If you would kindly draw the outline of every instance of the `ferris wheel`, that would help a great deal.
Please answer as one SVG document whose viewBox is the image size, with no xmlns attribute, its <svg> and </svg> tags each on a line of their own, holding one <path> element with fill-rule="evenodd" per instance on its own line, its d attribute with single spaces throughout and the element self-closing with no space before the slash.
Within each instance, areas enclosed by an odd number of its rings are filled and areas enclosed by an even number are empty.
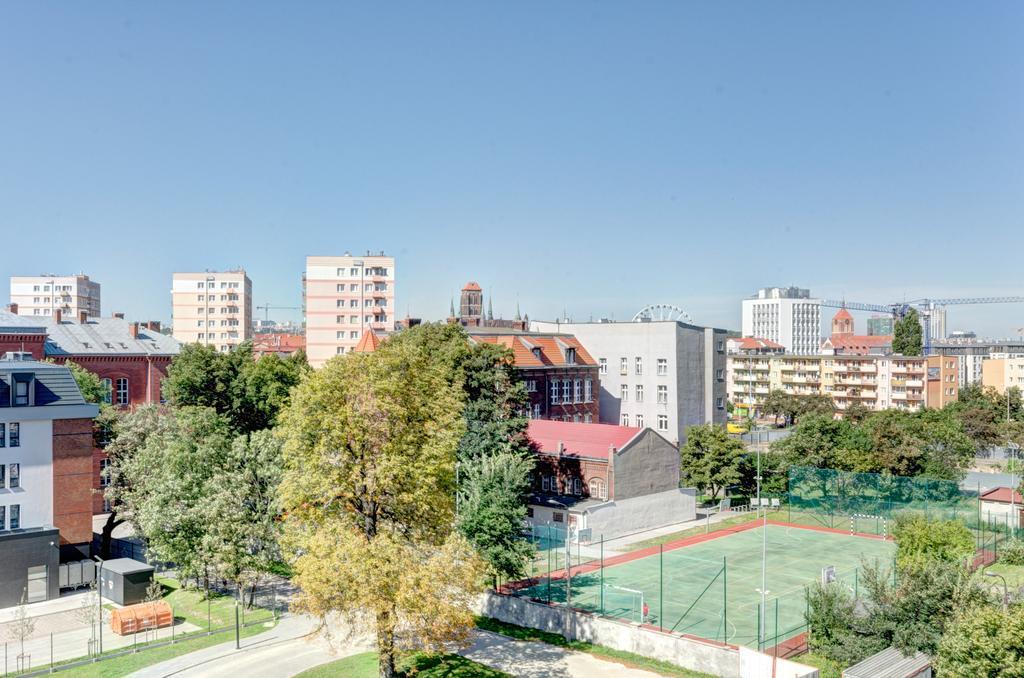
<svg viewBox="0 0 1024 678">
<path fill-rule="evenodd" d="M 676 321 L 693 322 L 692 317 L 686 312 L 677 306 L 669 304 L 652 304 L 646 306 L 633 316 L 632 322 L 653 321 Z"/>
</svg>

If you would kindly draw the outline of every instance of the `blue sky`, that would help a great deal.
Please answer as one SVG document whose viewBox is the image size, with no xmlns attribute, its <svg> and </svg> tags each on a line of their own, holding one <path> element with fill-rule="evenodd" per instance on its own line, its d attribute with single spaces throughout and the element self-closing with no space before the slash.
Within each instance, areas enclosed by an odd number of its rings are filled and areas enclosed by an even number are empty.
<svg viewBox="0 0 1024 678">
<path fill-rule="evenodd" d="M 494 295 L 495 312 L 511 316 L 517 300 L 532 317 L 628 317 L 647 303 L 677 303 L 703 323 L 739 328 L 739 299 L 766 285 L 801 285 L 820 295 L 877 303 L 924 296 L 1024 295 L 1024 125 L 1024 2 L 872 2 L 675 2 L 213 3 L 4 3 L 0 9 L 0 221 L 7 256 L 0 257 L 0 280 L 15 274 L 85 271 L 103 284 L 104 312 L 123 311 L 136 318 L 169 318 L 171 271 L 245 266 L 259 303 L 297 307 L 305 255 L 383 249 L 397 257 L 399 313 L 435 319 L 447 313 L 450 296 L 472 278 Z M 1005 337 L 1024 324 L 1024 305 L 951 309 L 949 324 Z"/>
</svg>

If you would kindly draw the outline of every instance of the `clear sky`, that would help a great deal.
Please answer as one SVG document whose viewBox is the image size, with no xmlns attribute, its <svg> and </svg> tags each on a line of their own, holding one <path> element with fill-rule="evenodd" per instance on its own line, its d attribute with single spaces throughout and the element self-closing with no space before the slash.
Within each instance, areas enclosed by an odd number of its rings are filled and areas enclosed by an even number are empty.
<svg viewBox="0 0 1024 678">
<path fill-rule="evenodd" d="M 647 303 L 676 303 L 701 322 L 738 329 L 741 298 L 766 285 L 801 285 L 817 295 L 880 303 L 923 296 L 1024 294 L 1024 10 L 1023 2 L 672 2 L 242 2 L 86 3 L 4 2 L 0 9 L 0 280 L 10 275 L 84 271 L 103 284 L 104 312 L 123 311 L 136 318 L 169 318 L 171 271 L 245 266 L 258 303 L 299 306 L 304 256 L 383 249 L 397 257 L 399 312 L 434 320 L 447 314 L 450 298 L 470 278 L 494 298 L 495 313 L 511 317 L 517 300 L 532 317 L 628 317 Z M 949 325 L 1005 337 L 1024 324 L 1024 305 L 951 309 Z"/>
</svg>

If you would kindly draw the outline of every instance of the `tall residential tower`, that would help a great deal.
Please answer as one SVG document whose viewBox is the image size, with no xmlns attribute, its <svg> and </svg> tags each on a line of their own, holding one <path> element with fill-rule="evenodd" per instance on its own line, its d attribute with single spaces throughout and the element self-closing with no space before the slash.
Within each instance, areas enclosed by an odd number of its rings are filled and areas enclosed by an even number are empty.
<svg viewBox="0 0 1024 678">
<path fill-rule="evenodd" d="M 819 353 L 821 341 L 821 303 L 819 299 L 812 299 L 809 290 L 794 287 L 782 288 L 762 288 L 754 297 L 742 300 L 742 336 L 765 339 L 780 344 L 785 348 L 786 352 L 801 355 L 810 355 Z"/>
<path fill-rule="evenodd" d="M 228 352 L 243 342 L 252 338 L 252 284 L 243 269 L 222 272 L 174 273 L 172 285 L 172 336 L 181 343 L 198 343 L 212 346 L 222 352 Z"/>
<path fill-rule="evenodd" d="M 60 276 L 56 275 L 24 276 L 11 276 L 10 281 L 10 301 L 16 314 L 26 316 L 54 316 L 58 310 L 64 317 L 77 318 L 83 312 L 89 317 L 99 317 L 101 313 L 101 305 L 100 284 L 90 280 L 86 274 Z"/>
</svg>

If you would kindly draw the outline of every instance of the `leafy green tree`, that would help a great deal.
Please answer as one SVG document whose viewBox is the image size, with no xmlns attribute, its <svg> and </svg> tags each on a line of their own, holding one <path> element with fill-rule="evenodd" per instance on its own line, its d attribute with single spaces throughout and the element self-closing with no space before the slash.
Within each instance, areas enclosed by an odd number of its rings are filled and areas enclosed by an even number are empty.
<svg viewBox="0 0 1024 678">
<path fill-rule="evenodd" d="M 783 456 L 788 464 L 811 466 L 841 470 L 868 470 L 859 468 L 864 465 L 862 459 L 871 450 L 871 442 L 860 427 L 854 426 L 848 419 L 836 420 L 832 416 L 823 414 L 811 414 L 801 419 L 789 436 L 772 444 L 772 452 Z"/>
<path fill-rule="evenodd" d="M 794 423 L 804 416 L 817 415 L 832 416 L 835 410 L 834 403 L 830 395 L 826 394 L 805 394 L 799 395 L 787 393 L 779 389 L 774 389 L 767 395 L 761 409 L 766 414 L 773 416 L 777 419 L 782 417 L 786 426 Z"/>
<path fill-rule="evenodd" d="M 894 353 L 906 356 L 922 356 L 923 345 L 922 336 L 922 328 L 918 311 L 913 308 L 909 308 L 906 314 L 895 322 L 892 349 Z"/>
<path fill-rule="evenodd" d="M 694 485 L 703 493 L 707 492 L 712 498 L 717 497 L 720 492 L 729 486 L 738 483 L 741 477 L 740 466 L 746 450 L 741 441 L 728 436 L 724 428 L 710 424 L 689 427 L 686 432 L 687 439 L 681 450 L 681 473 L 683 482 Z"/>
<path fill-rule="evenodd" d="M 531 476 L 534 466 L 534 460 L 526 455 L 507 452 L 500 452 L 493 455 L 476 458 L 461 462 L 457 527 L 488 564 L 493 575 L 511 579 L 526 575 L 526 564 L 535 552 L 533 545 L 522 537 Z"/>
<path fill-rule="evenodd" d="M 389 678 L 395 674 L 396 632 L 400 628 L 413 645 L 434 649 L 465 640 L 474 621 L 469 603 L 480 587 L 485 565 L 462 536 L 453 530 L 456 451 L 464 430 L 464 394 L 442 352 L 423 350 L 419 340 L 433 330 L 412 328 L 383 344 L 376 352 L 333 359 L 298 385 L 278 425 L 285 440 L 281 504 L 286 517 L 284 528 L 299 590 L 296 608 L 323 620 L 333 613 L 375 629 L 381 676 Z"/>
<path fill-rule="evenodd" d="M 957 563 L 965 563 L 975 552 L 975 538 L 962 520 L 929 520 L 919 514 L 899 514 L 893 527 L 892 533 L 897 545 L 897 564 L 903 569 L 918 566 L 923 563 L 937 561 Z"/>
<path fill-rule="evenodd" d="M 857 606 L 851 594 L 842 584 L 832 583 L 825 585 L 815 582 L 806 591 L 806 619 L 808 627 L 808 645 L 810 650 L 843 666 L 850 665 L 887 647 L 887 640 L 883 637 L 872 633 L 868 621 L 857 613 Z"/>
<path fill-rule="evenodd" d="M 109 395 L 109 390 L 103 383 L 100 377 L 91 371 L 68 359 L 64 364 L 70 371 L 86 403 L 101 404 L 105 403 Z"/>
<path fill-rule="evenodd" d="M 977 605 L 966 610 L 948 627 L 939 644 L 934 664 L 937 674 L 948 678 L 1004 677 L 1008 678 L 1024 676 L 1024 607 L 1015 606 L 1006 611 L 990 605 Z"/>
</svg>

